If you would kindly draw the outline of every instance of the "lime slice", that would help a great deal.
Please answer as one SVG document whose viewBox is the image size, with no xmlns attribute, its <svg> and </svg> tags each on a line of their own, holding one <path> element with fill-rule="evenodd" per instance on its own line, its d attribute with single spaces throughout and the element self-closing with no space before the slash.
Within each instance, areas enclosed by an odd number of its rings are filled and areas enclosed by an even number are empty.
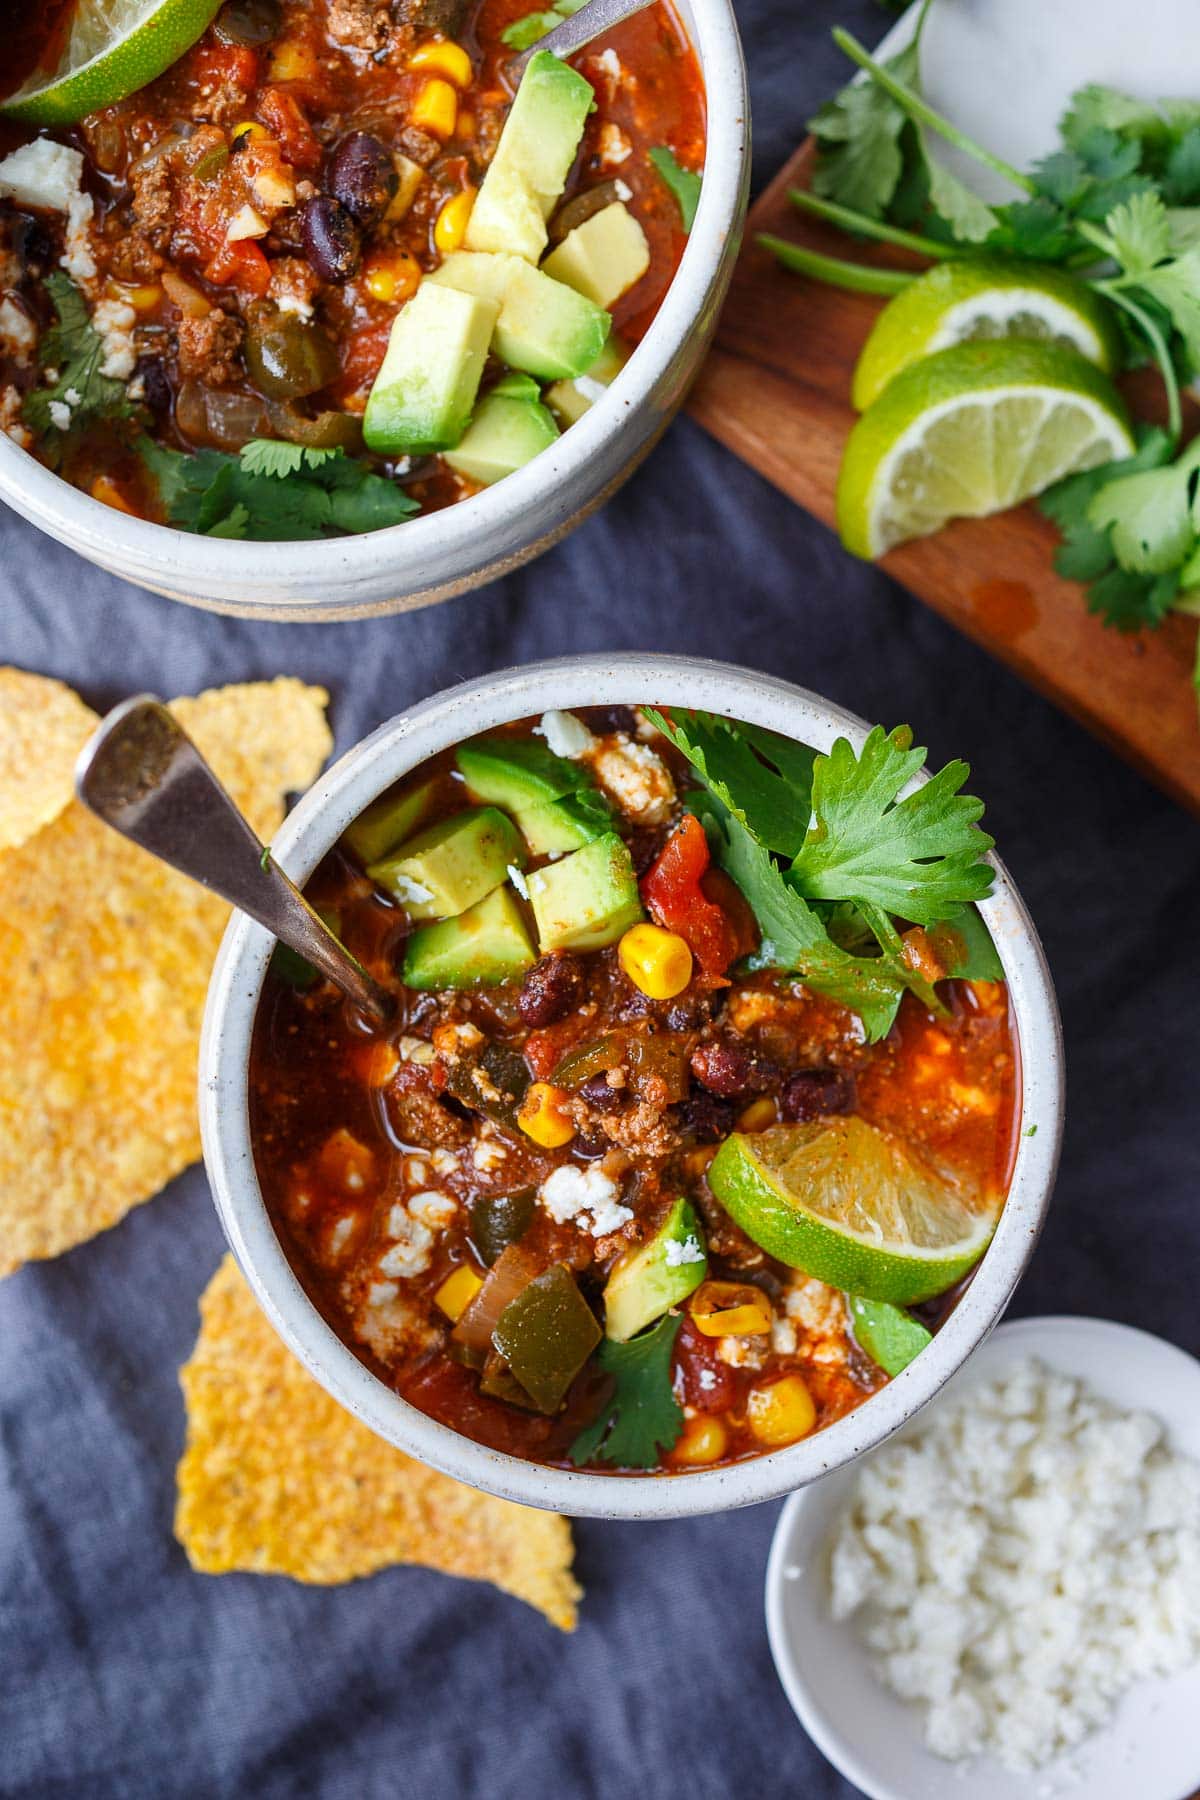
<svg viewBox="0 0 1200 1800">
<path fill-rule="evenodd" d="M 843 545 L 868 560 L 907 540 L 931 534 L 955 516 L 987 516 L 1035 495 L 1070 473 L 1134 454 L 1125 406 L 1106 375 L 1075 352 L 1056 345 L 1009 339 L 959 345 L 918 361 L 898 375 L 855 424 L 845 449 L 837 487 L 836 518 Z"/>
<path fill-rule="evenodd" d="M 3 116 L 36 125 L 69 126 L 93 111 L 115 104 L 155 79 L 202 35 L 220 8 L 221 0 L 77 0 L 69 38 L 54 70 L 38 70 L 0 106 Z"/>
<path fill-rule="evenodd" d="M 865 410 L 897 374 L 919 359 L 962 342 L 985 339 L 1019 338 L 1053 343 L 1074 350 L 1108 374 L 1120 365 L 1120 339 L 1104 302 L 1087 286 L 1053 267 L 982 258 L 947 261 L 929 270 L 887 304 L 880 314 L 858 360 L 853 377 L 852 399 L 857 411 Z"/>
<path fill-rule="evenodd" d="M 889 1376 L 897 1376 L 932 1340 L 932 1335 L 926 1327 L 900 1307 L 858 1296 L 848 1296 L 848 1305 L 854 1336 L 862 1350 Z"/>
<path fill-rule="evenodd" d="M 810 1123 L 775 1127 L 749 1136 L 736 1132 L 725 1141 L 708 1171 L 709 1186 L 733 1219 L 761 1248 L 778 1260 L 847 1292 L 903 1307 L 947 1290 L 977 1261 L 995 1231 L 995 1208 L 981 1210 L 893 1139 L 857 1117 L 838 1117 Z"/>
</svg>

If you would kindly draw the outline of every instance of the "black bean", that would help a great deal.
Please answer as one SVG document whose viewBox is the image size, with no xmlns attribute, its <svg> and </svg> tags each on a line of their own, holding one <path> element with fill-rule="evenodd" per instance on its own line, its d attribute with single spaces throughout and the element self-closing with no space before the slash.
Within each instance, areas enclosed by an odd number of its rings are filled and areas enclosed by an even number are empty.
<svg viewBox="0 0 1200 1800">
<path fill-rule="evenodd" d="M 692 1054 L 690 1066 L 695 1079 L 709 1092 L 723 1097 L 734 1098 L 748 1093 L 765 1091 L 778 1083 L 781 1073 L 778 1067 L 746 1045 L 727 1038 L 700 1045 Z"/>
<path fill-rule="evenodd" d="M 610 1113 L 620 1110 L 624 1104 L 625 1096 L 624 1090 L 612 1087 L 608 1082 L 606 1074 L 602 1072 L 590 1077 L 582 1083 L 578 1091 L 588 1103 L 602 1113 Z"/>
<path fill-rule="evenodd" d="M 699 1089 L 672 1110 L 680 1128 L 692 1142 L 701 1144 L 721 1141 L 733 1128 L 735 1109 L 731 1103 Z"/>
<path fill-rule="evenodd" d="M 350 212 L 334 197 L 321 195 L 307 202 L 301 216 L 301 233 L 306 257 L 316 274 L 328 282 L 343 282 L 357 270 L 361 252 L 361 239 L 359 228 Z"/>
<path fill-rule="evenodd" d="M 543 1028 L 562 1018 L 583 997 L 584 971 L 579 959 L 564 951 L 541 958 L 525 975 L 519 998 L 519 1009 L 522 1022 L 530 1028 Z"/>
<path fill-rule="evenodd" d="M 807 1122 L 826 1115 L 847 1113 L 852 1109 L 855 1097 L 854 1077 L 844 1072 L 831 1069 L 815 1069 L 798 1072 L 789 1078 L 780 1092 L 781 1115 L 789 1122 Z"/>
<path fill-rule="evenodd" d="M 52 239 L 41 220 L 28 214 L 18 213 L 13 221 L 12 234 L 13 249 L 25 273 L 36 278 L 43 277 L 54 265 L 56 253 Z"/>
<path fill-rule="evenodd" d="M 329 161 L 325 184 L 329 193 L 347 209 L 360 226 L 370 227 L 382 219 L 397 191 L 398 175 L 392 155 L 379 139 L 366 131 L 356 131 L 343 138 Z"/>
<path fill-rule="evenodd" d="M 240 46 L 255 47 L 268 43 L 278 34 L 281 23 L 281 12 L 279 0 L 228 0 L 219 13 L 214 25 L 215 34 L 223 42 Z"/>
<path fill-rule="evenodd" d="M 161 417 L 169 414 L 171 405 L 171 388 L 162 360 L 154 356 L 147 355 L 139 358 L 136 367 L 136 373 L 143 385 L 144 403 L 154 415 Z"/>
</svg>

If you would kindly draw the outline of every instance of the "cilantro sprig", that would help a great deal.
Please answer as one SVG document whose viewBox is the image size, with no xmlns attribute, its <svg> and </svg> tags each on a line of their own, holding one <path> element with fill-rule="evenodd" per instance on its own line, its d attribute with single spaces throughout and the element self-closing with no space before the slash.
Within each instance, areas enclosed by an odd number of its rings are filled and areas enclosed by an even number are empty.
<svg viewBox="0 0 1200 1800">
<path fill-rule="evenodd" d="M 673 1448 L 683 1428 L 684 1414 L 673 1392 L 671 1371 L 674 1345 L 682 1321 L 679 1315 L 667 1314 L 654 1326 L 622 1344 L 605 1339 L 595 1355 L 599 1367 L 613 1378 L 613 1390 L 594 1421 L 576 1436 L 568 1454 L 577 1466 L 600 1460 L 624 1468 L 650 1468 L 658 1465 L 660 1453 Z"/>
<path fill-rule="evenodd" d="M 235 456 L 216 451 L 178 452 L 142 437 L 137 446 L 142 461 L 154 479 L 168 523 L 202 535 L 257 541 L 306 540 L 371 531 L 402 522 L 419 510 L 418 504 L 393 482 L 337 448 L 321 449 L 270 440 L 252 440 Z"/>
<path fill-rule="evenodd" d="M 54 306 L 57 321 L 42 334 L 39 350 L 40 368 L 56 372 L 54 382 L 32 389 L 26 396 L 22 410 L 23 420 L 38 439 L 41 452 L 52 466 L 58 466 L 70 437 L 86 427 L 103 420 L 120 420 L 134 417 L 138 409 L 128 396 L 125 381 L 101 373 L 106 351 L 104 341 L 93 325 L 87 301 L 67 275 L 56 271 L 47 276 L 44 284 Z"/>
<path fill-rule="evenodd" d="M 532 12 L 515 20 L 501 32 L 501 41 L 507 46 L 518 52 L 526 50 L 581 8 L 586 0 L 556 0 L 555 6 L 544 10 Z"/>
<path fill-rule="evenodd" d="M 696 216 L 702 189 L 702 175 L 682 166 L 668 146 L 656 146 L 649 150 L 648 157 L 664 184 L 675 198 L 685 233 L 690 233 Z"/>
<path fill-rule="evenodd" d="M 859 1013 L 871 1041 L 887 1035 L 906 990 L 934 1009 L 940 1006 L 936 991 L 908 958 L 892 915 L 926 927 L 960 919 L 966 906 L 990 893 L 992 872 L 983 858 L 994 842 L 978 825 L 983 804 L 959 791 L 970 773 L 965 763 L 953 762 L 902 799 L 927 758 L 904 726 L 888 734 L 876 726 L 858 752 L 843 738 L 823 757 L 788 746 L 772 735 L 700 712 L 677 711 L 670 718 L 650 708 L 648 718 L 690 762 L 715 806 L 699 806 L 718 859 L 754 911 L 763 938 L 756 965 L 794 970 L 809 987 Z M 964 961 L 976 960 L 969 944 Z"/>
</svg>

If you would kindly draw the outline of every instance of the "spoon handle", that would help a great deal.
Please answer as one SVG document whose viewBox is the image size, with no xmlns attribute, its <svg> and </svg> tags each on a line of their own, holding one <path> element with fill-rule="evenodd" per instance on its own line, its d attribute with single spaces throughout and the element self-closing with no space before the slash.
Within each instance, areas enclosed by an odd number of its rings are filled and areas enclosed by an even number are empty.
<svg viewBox="0 0 1200 1800">
<path fill-rule="evenodd" d="M 241 909 L 334 983 L 363 1012 L 384 1021 L 394 1012 L 392 999 L 347 952 L 262 845 L 213 772 L 167 708 L 153 696 L 132 697 L 109 713 L 81 752 L 74 775 L 78 799 L 100 819 L 151 854 Z"/>
<path fill-rule="evenodd" d="M 537 52 L 548 51 L 561 58 L 569 58 L 597 37 L 642 10 L 652 0 L 587 0 L 586 4 L 519 55 L 510 60 L 505 66 L 506 75 L 515 87 L 531 56 Z"/>
</svg>

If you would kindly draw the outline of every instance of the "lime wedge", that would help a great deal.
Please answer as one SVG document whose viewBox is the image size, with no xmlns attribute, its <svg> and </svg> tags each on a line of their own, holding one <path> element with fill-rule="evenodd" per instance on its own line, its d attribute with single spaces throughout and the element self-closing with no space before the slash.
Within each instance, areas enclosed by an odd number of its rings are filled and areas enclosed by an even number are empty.
<svg viewBox="0 0 1200 1800">
<path fill-rule="evenodd" d="M 852 401 L 859 412 L 875 401 L 894 377 L 918 359 L 966 341 L 1013 338 L 1043 341 L 1072 349 L 1109 374 L 1120 365 L 1120 339 L 1105 303 L 1088 287 L 1057 268 L 984 258 L 947 261 L 930 269 L 884 307 L 861 352 L 853 377 Z"/>
<path fill-rule="evenodd" d="M 897 1376 L 932 1340 L 932 1335 L 926 1327 L 900 1307 L 858 1296 L 849 1296 L 848 1307 L 854 1335 L 861 1349 L 889 1376 Z"/>
<path fill-rule="evenodd" d="M 847 444 L 838 479 L 836 514 L 841 541 L 852 553 L 871 560 L 903 541 L 932 534 L 954 516 L 985 516 L 1022 502 L 1068 474 L 1134 454 L 1126 408 L 1106 375 L 1075 352 L 1053 344 L 1006 339 L 958 345 L 917 361 L 899 374 L 854 425 Z"/>
<path fill-rule="evenodd" d="M 994 1232 L 996 1211 L 959 1192 L 889 1136 L 856 1117 L 835 1117 L 824 1121 L 776 1127 L 749 1136 L 734 1132 L 723 1144 L 707 1173 L 711 1190 L 742 1230 L 775 1259 L 852 1294 L 904 1307 L 947 1290 L 979 1259 Z"/>
<path fill-rule="evenodd" d="M 55 69 L 37 71 L 0 106 L 3 116 L 36 125 L 69 126 L 93 111 L 115 104 L 155 79 L 202 35 L 220 8 L 221 0 L 76 0 L 70 34 Z"/>
</svg>

